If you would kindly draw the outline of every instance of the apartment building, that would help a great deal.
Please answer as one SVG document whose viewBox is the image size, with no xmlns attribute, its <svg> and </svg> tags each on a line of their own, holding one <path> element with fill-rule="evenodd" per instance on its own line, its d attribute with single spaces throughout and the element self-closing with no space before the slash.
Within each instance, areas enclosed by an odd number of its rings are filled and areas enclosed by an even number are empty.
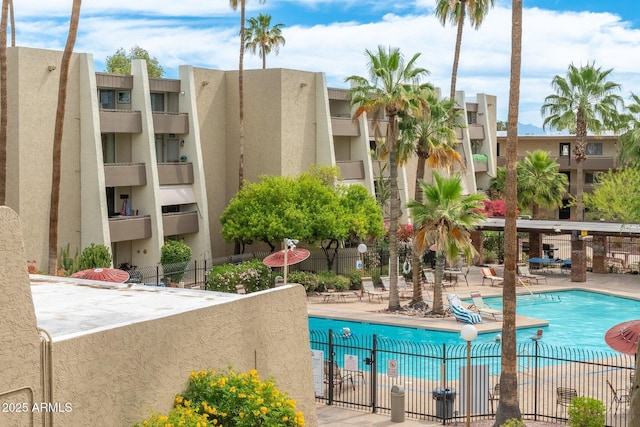
<svg viewBox="0 0 640 427">
<path fill-rule="evenodd" d="M 559 171 L 567 176 L 569 184 L 563 206 L 553 211 L 542 212 L 549 219 L 576 219 L 575 207 L 569 206 L 569 195 L 576 195 L 577 167 L 573 151 L 576 141 L 576 135 L 518 135 L 518 158 L 524 158 L 527 153 L 539 149 L 550 153 L 550 157 L 555 158 L 560 165 Z M 619 137 L 612 135 L 594 136 L 590 135 L 587 139 L 586 149 L 587 157 L 583 165 L 584 176 L 583 191 L 587 193 L 592 192 L 597 181 L 599 174 L 618 167 L 617 148 L 616 143 Z M 497 140 L 497 166 L 506 166 L 506 134 L 500 131 Z"/>
<path fill-rule="evenodd" d="M 158 264 L 161 246 L 166 239 L 182 239 L 192 248 L 195 259 L 209 258 L 231 254 L 233 247 L 222 240 L 219 216 L 239 188 L 239 104 L 237 72 L 180 66 L 178 79 L 149 78 L 143 61 L 133 61 L 131 75 L 114 75 L 96 71 L 91 53 L 75 53 L 71 61 L 63 143 L 59 237 L 60 248 L 69 245 L 72 253 L 93 243 L 111 247 L 115 265 L 124 262 L 144 266 Z M 338 165 L 346 183 L 362 183 L 374 195 L 380 169 L 371 158 L 373 133 L 366 117 L 353 122 L 347 90 L 327 88 L 323 73 L 283 69 L 244 71 L 244 180 L 255 181 L 262 175 L 298 175 L 314 165 Z M 53 138 L 61 56 L 63 52 L 21 47 L 8 49 L 8 182 L 7 205 L 19 213 L 23 224 L 26 254 L 41 268 L 46 267 Z M 469 192 L 486 185 L 495 172 L 495 97 L 481 94 L 469 102 L 460 91 L 458 103 L 463 106 L 469 126 L 460 132 L 460 149 L 466 164 L 465 184 Z M 415 185 L 415 159 L 399 170 L 402 205 L 412 196 Z"/>
</svg>

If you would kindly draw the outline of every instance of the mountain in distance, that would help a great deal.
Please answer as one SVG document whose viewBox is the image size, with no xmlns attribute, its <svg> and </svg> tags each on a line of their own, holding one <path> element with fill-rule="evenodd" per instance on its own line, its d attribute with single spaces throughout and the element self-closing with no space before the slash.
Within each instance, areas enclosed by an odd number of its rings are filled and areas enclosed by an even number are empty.
<svg viewBox="0 0 640 427">
<path fill-rule="evenodd" d="M 559 134 L 567 134 L 567 131 L 560 132 L 550 129 L 546 131 L 542 128 L 531 124 L 525 124 L 518 121 L 518 135 L 536 135 Z M 504 130 L 498 130 L 498 135 L 506 135 L 506 129 Z M 506 122 L 500 122 L 499 120 L 498 125 L 502 124 L 506 125 Z M 500 129 L 500 126 L 497 128 Z"/>
</svg>

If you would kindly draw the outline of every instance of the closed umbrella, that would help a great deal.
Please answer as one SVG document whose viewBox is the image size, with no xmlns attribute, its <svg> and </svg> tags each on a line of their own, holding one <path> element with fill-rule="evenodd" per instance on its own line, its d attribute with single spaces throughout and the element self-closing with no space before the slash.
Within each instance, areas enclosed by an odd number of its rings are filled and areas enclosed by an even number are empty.
<svg viewBox="0 0 640 427">
<path fill-rule="evenodd" d="M 111 268 L 96 268 L 90 269 L 82 270 L 72 274 L 71 277 L 74 278 L 99 281 L 106 282 L 118 283 L 122 283 L 126 282 L 129 278 L 129 273 L 123 270 Z"/>
</svg>

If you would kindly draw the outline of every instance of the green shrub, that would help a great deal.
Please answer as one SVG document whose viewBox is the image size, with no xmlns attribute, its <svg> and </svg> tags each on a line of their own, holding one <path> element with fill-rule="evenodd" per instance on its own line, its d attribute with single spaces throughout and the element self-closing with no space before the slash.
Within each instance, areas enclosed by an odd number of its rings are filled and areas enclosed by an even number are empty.
<svg viewBox="0 0 640 427">
<path fill-rule="evenodd" d="M 80 257 L 80 266 L 79 270 L 98 268 L 106 268 L 111 267 L 112 259 L 109 249 L 103 244 L 96 245 L 92 243 L 92 244 L 84 249 Z"/>
<path fill-rule="evenodd" d="M 585 396 L 581 396 L 572 399 L 571 403 L 568 409 L 568 420 L 567 424 L 572 427 L 604 427 L 606 418 L 606 407 L 600 400 Z"/>
<path fill-rule="evenodd" d="M 525 423 L 520 419 L 515 418 L 511 418 L 501 425 L 500 427 L 525 427 Z"/>
<path fill-rule="evenodd" d="M 173 426 L 196 427 L 207 427 L 211 425 L 207 420 L 208 416 L 204 414 L 197 413 L 194 409 L 184 406 L 177 406 L 170 411 L 168 415 L 154 414 L 148 419 L 140 423 L 136 423 L 133 427 L 165 427 L 168 425 Z"/>
<path fill-rule="evenodd" d="M 498 260 L 498 256 L 497 255 L 494 251 L 490 250 L 484 250 L 483 254 L 484 262 L 487 263 L 494 263 Z"/>
<path fill-rule="evenodd" d="M 349 289 L 350 285 L 350 279 L 343 276 L 336 275 L 334 271 L 322 271 L 317 273 L 317 289 L 321 292 L 331 289 L 338 291 L 343 291 Z"/>
<path fill-rule="evenodd" d="M 287 394 L 278 390 L 273 380 L 261 381 L 256 370 L 238 374 L 229 367 L 228 372 L 203 371 L 191 373 L 189 384 L 185 393 L 175 397 L 176 406 L 192 407 L 196 412 L 207 414 L 210 425 L 232 426 L 239 427 L 252 427 L 260 425 L 269 426 L 305 426 L 305 421 L 302 412 L 295 410 L 297 402 L 287 397 Z"/>
<path fill-rule="evenodd" d="M 316 274 L 308 272 L 300 271 L 289 271 L 287 281 L 290 283 L 296 283 L 300 284 L 305 287 L 307 293 L 313 292 L 317 291 L 318 287 L 318 282 Z"/>
<path fill-rule="evenodd" d="M 180 282 L 184 276 L 186 268 L 192 256 L 192 252 L 191 248 L 181 241 L 171 240 L 167 240 L 161 249 L 161 256 L 160 263 L 162 264 L 164 277 L 173 282 Z"/>
<path fill-rule="evenodd" d="M 270 288 L 273 282 L 270 268 L 263 264 L 261 260 L 255 259 L 237 264 L 225 264 L 217 266 L 208 271 L 206 284 L 208 290 L 235 293 L 237 285 L 243 285 L 247 293 L 254 292 Z"/>
</svg>

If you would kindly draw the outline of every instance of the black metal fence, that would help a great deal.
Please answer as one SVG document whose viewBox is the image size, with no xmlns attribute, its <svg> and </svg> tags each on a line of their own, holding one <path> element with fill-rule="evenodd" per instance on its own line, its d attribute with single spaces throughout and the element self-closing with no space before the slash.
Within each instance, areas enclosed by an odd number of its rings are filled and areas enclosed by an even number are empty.
<svg viewBox="0 0 640 427">
<path fill-rule="evenodd" d="M 346 337 L 331 331 L 310 331 L 311 346 L 314 356 L 314 369 L 320 369 L 317 360 L 322 359 L 322 376 L 315 372 L 316 400 L 327 404 L 391 415 L 392 405 L 398 404 L 398 390 L 392 394 L 392 386 L 400 386 L 405 414 L 410 418 L 437 420 L 445 424 L 466 420 L 466 399 L 470 402 L 470 417 L 477 420 L 493 418 L 498 405 L 501 362 L 501 347 L 499 343 L 472 345 L 468 355 L 466 345 L 454 346 L 424 344 L 379 338 L 375 335 Z M 628 396 L 635 362 L 632 356 L 616 353 L 590 351 L 577 348 L 547 346 L 536 341 L 526 344 L 519 344 L 517 350 L 519 403 L 524 418 L 539 421 L 566 422 L 568 405 L 563 397 L 565 393 L 593 397 L 603 402 L 607 409 L 606 426 L 627 426 L 629 403 L 623 396 Z M 467 356 L 471 363 L 471 381 L 467 383 Z"/>
</svg>

